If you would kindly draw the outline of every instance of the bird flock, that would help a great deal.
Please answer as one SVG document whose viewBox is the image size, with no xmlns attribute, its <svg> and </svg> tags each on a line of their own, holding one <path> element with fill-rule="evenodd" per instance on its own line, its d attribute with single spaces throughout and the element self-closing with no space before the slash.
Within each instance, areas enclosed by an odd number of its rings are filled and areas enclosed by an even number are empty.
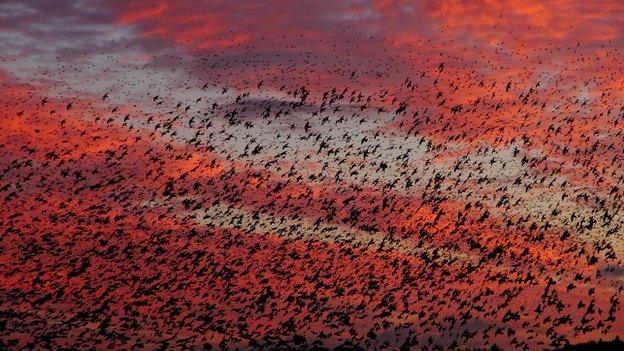
<svg viewBox="0 0 624 351">
<path fill-rule="evenodd" d="M 413 47 L 405 59 L 390 54 L 379 63 L 344 55 L 341 46 L 333 46 L 334 59 L 313 54 L 293 44 L 287 48 L 292 57 L 278 60 L 256 48 L 233 44 L 218 54 L 196 55 L 182 67 L 183 54 L 176 50 L 148 62 L 126 62 L 112 55 L 102 81 L 83 73 L 99 67 L 95 57 L 87 57 L 77 68 L 58 59 L 58 74 L 49 72 L 25 82 L 3 73 L 0 100 L 0 349 L 401 349 L 555 349 L 573 343 L 624 336 L 623 294 L 624 206 L 624 86 L 621 51 L 606 45 L 601 56 L 582 54 L 582 47 L 546 47 L 533 56 L 503 52 L 486 67 L 472 58 L 486 53 L 450 53 L 443 43 L 426 43 L 427 49 Z M 535 68 L 535 62 L 554 56 L 562 58 Z M 63 88 L 82 81 L 81 90 Z M 45 79 L 53 88 L 36 84 Z"/>
</svg>

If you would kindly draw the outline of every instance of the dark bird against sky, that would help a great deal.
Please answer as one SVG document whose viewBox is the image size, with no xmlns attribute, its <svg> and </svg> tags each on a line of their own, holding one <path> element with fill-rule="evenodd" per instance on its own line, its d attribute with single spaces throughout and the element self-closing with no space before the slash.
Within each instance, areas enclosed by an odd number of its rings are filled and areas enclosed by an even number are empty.
<svg viewBox="0 0 624 351">
<path fill-rule="evenodd" d="M 555 349 L 570 344 L 623 336 L 624 252 L 624 72 L 624 4 L 618 1 L 265 1 L 3 1 L 0 10 L 0 349 L 380 349 Z"/>
</svg>

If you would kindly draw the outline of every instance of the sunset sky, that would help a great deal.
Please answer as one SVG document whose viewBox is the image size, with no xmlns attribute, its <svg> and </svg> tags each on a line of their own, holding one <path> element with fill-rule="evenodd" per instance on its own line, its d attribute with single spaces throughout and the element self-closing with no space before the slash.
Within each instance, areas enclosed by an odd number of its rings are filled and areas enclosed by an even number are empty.
<svg viewBox="0 0 624 351">
<path fill-rule="evenodd" d="M 348 347 L 364 349 L 445 349 L 454 348 L 553 349 L 570 344 L 624 336 L 622 300 L 624 293 L 624 154 L 624 3 L 615 1 L 73 1 L 0 1 L 0 349 L 98 348 L 299 349 Z"/>
</svg>

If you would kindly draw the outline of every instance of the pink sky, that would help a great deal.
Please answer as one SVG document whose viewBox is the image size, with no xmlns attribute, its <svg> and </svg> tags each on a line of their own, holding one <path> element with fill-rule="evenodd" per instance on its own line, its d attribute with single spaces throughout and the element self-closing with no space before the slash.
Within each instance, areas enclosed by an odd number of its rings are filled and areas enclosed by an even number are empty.
<svg viewBox="0 0 624 351">
<path fill-rule="evenodd" d="M 617 1 L 419 1 L 207 1 L 11 1 L 0 4 L 0 204 L 0 272 L 0 311 L 8 316 L 0 334 L 1 347 L 122 347 L 132 344 L 145 348 L 221 346 L 225 348 L 334 347 L 348 343 L 367 349 L 489 347 L 540 349 L 624 335 L 620 301 L 624 287 L 622 195 L 624 92 L 622 65 L 624 5 Z"/>
</svg>

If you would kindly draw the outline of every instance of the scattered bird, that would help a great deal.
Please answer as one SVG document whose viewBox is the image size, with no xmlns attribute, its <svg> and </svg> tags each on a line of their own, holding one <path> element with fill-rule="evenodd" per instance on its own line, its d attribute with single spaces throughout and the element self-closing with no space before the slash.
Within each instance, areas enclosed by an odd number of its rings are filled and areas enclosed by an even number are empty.
<svg viewBox="0 0 624 351">
<path fill-rule="evenodd" d="M 26 118 L 2 126 L 0 173 L 2 282 L 0 348 L 101 348 L 346 349 L 460 349 L 472 345 L 520 349 L 558 348 L 577 340 L 622 332 L 622 189 L 623 111 L 616 74 L 597 74 L 588 80 L 569 69 L 599 59 L 570 52 L 563 69 L 549 66 L 532 71 L 541 59 L 501 52 L 503 62 L 528 65 L 504 76 L 456 53 L 441 42 L 427 46 L 439 56 L 410 50 L 414 68 L 393 57 L 366 66 L 337 52 L 321 57 L 306 57 L 298 70 L 290 61 L 268 61 L 260 54 L 233 48 L 214 55 L 197 55 L 189 66 L 198 68 L 208 82 L 202 85 L 193 78 L 170 85 L 156 67 L 120 66 L 121 73 L 145 78 L 133 87 L 116 81 L 114 100 L 105 92 L 97 105 L 83 96 L 53 97 L 33 88 L 31 98 L 5 93 L 3 113 Z M 585 83 L 600 94 L 588 95 Z M 489 52 L 478 50 L 474 56 L 488 57 Z M 138 85 L 150 91 L 141 96 Z M 333 55 L 339 62 L 324 62 Z"/>
</svg>

